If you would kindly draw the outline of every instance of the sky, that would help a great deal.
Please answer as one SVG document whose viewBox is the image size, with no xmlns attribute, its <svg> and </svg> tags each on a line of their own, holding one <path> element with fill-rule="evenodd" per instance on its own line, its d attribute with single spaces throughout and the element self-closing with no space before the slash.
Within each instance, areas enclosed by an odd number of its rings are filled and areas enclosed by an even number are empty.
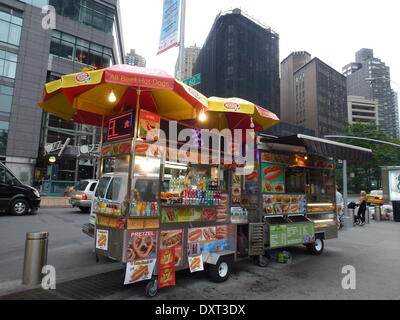
<svg viewBox="0 0 400 320">
<path fill-rule="evenodd" d="M 280 35 L 280 62 L 294 51 L 308 51 L 313 57 L 317 57 L 338 71 L 342 72 L 342 67 L 355 60 L 355 52 L 362 48 L 370 48 L 374 50 L 375 57 L 379 58 L 389 66 L 391 71 L 392 89 L 400 93 L 400 0 L 337 0 L 333 1 L 323 0 L 277 0 L 273 1 L 261 0 L 186 0 L 186 22 L 185 47 L 195 44 L 199 47 L 203 45 L 215 19 L 219 12 L 239 8 L 246 12 L 255 19 L 270 27 Z M 173 75 L 178 54 L 178 48 L 173 48 L 157 56 L 157 52 L 161 27 L 163 0 L 120 0 L 125 47 L 127 52 L 132 48 L 139 54 L 145 57 L 149 68 L 158 68 L 164 70 Z"/>
</svg>

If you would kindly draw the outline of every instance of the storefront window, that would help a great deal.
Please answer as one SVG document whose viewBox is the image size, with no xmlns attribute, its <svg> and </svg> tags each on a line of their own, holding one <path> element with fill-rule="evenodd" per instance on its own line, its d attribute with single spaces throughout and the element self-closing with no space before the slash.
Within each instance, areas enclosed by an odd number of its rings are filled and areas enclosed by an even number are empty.
<svg viewBox="0 0 400 320">
<path fill-rule="evenodd" d="M 8 134 L 9 122 L 5 121 L 0 121 L 0 154 L 5 156 L 6 152 L 8 138 Z"/>
</svg>

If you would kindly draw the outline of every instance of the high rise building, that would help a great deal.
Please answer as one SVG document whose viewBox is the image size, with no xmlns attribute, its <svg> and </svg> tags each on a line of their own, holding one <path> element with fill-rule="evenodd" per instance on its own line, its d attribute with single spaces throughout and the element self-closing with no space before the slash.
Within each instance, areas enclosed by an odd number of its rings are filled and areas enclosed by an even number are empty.
<svg viewBox="0 0 400 320">
<path fill-rule="evenodd" d="M 343 73 L 347 78 L 347 87 L 348 95 L 360 96 L 370 100 L 376 100 L 378 104 L 379 125 L 382 130 L 386 130 L 389 136 L 394 137 L 398 137 L 399 135 L 398 119 L 396 124 L 396 121 L 398 112 L 393 98 L 390 80 L 390 68 L 383 62 L 374 56 L 373 50 L 364 48 L 356 52 L 356 61 L 343 67 Z"/>
<path fill-rule="evenodd" d="M 146 67 L 146 59 L 142 56 L 136 53 L 135 50 L 136 49 L 131 49 L 129 54 L 128 52 L 125 57 L 125 63 L 132 66 L 145 67 Z"/>
<path fill-rule="evenodd" d="M 373 123 L 378 125 L 378 105 L 376 101 L 371 101 L 366 99 L 362 97 L 352 96 L 348 96 L 348 124 L 365 123 Z"/>
<path fill-rule="evenodd" d="M 309 129 L 314 131 L 316 135 L 322 138 L 326 135 L 339 133 L 347 126 L 347 107 L 346 78 L 341 74 L 325 63 L 316 57 L 312 59 L 309 53 L 303 51 L 301 52 L 294 52 L 281 62 L 281 120 L 285 122 Z"/>
<path fill-rule="evenodd" d="M 49 81 L 57 79 L 62 75 L 81 71 L 83 67 L 106 66 L 123 61 L 123 40 L 120 21 L 119 4 L 118 0 L 2 0 L 0 6 L 0 94 L 1 98 L 0 125 L 0 157 L 26 183 L 38 182 L 42 177 L 57 180 L 74 180 L 74 172 L 79 171 L 78 178 L 85 177 L 92 172 L 93 165 L 89 170 L 84 164 L 84 159 L 78 159 L 77 147 L 82 144 L 91 144 L 96 142 L 96 129 L 62 120 L 43 111 L 37 105 L 40 100 L 44 84 Z M 48 159 L 49 151 L 54 143 L 62 144 L 70 137 L 70 147 L 65 153 L 65 157 L 58 158 L 51 173 Z M 42 22 L 46 15 L 42 13 L 42 6 L 48 4 L 54 6 L 56 10 L 55 29 L 43 29 Z"/>
<path fill-rule="evenodd" d="M 201 74 L 202 83 L 195 88 L 207 96 L 232 97 L 239 97 L 257 104 L 271 111 L 279 116 L 279 35 L 270 28 L 259 22 L 244 12 L 238 9 L 221 13 L 217 16 L 206 40 L 199 54 L 193 70 L 193 74 Z"/>
<path fill-rule="evenodd" d="M 193 76 L 193 68 L 201 49 L 201 48 L 196 46 L 196 44 L 193 45 L 195 46 L 191 46 L 187 48 L 185 48 L 184 53 L 184 67 L 183 78 L 184 80 L 189 78 Z M 179 76 L 178 75 L 178 67 L 179 57 L 178 59 L 175 68 L 175 77 Z"/>
</svg>

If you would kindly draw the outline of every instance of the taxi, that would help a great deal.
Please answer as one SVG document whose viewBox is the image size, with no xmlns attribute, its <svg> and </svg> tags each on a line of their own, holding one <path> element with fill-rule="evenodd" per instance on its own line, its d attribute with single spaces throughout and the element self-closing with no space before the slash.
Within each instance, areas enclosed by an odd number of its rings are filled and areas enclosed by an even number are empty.
<svg viewBox="0 0 400 320">
<path fill-rule="evenodd" d="M 381 190 L 370 190 L 372 191 L 368 194 L 367 195 L 367 203 L 368 205 L 372 204 L 376 204 L 381 205 L 383 204 L 383 191 Z"/>
</svg>

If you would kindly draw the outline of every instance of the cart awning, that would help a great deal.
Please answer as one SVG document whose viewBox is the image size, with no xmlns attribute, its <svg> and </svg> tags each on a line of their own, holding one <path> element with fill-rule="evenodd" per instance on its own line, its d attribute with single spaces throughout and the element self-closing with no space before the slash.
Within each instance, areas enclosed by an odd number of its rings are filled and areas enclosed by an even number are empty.
<svg viewBox="0 0 400 320">
<path fill-rule="evenodd" d="M 329 140 L 301 134 L 277 138 L 265 137 L 261 136 L 261 142 L 267 143 L 282 144 L 304 147 L 308 152 L 331 157 L 335 159 L 344 160 L 366 162 L 370 160 L 372 154 L 372 150 L 352 145 L 337 142 Z"/>
</svg>

